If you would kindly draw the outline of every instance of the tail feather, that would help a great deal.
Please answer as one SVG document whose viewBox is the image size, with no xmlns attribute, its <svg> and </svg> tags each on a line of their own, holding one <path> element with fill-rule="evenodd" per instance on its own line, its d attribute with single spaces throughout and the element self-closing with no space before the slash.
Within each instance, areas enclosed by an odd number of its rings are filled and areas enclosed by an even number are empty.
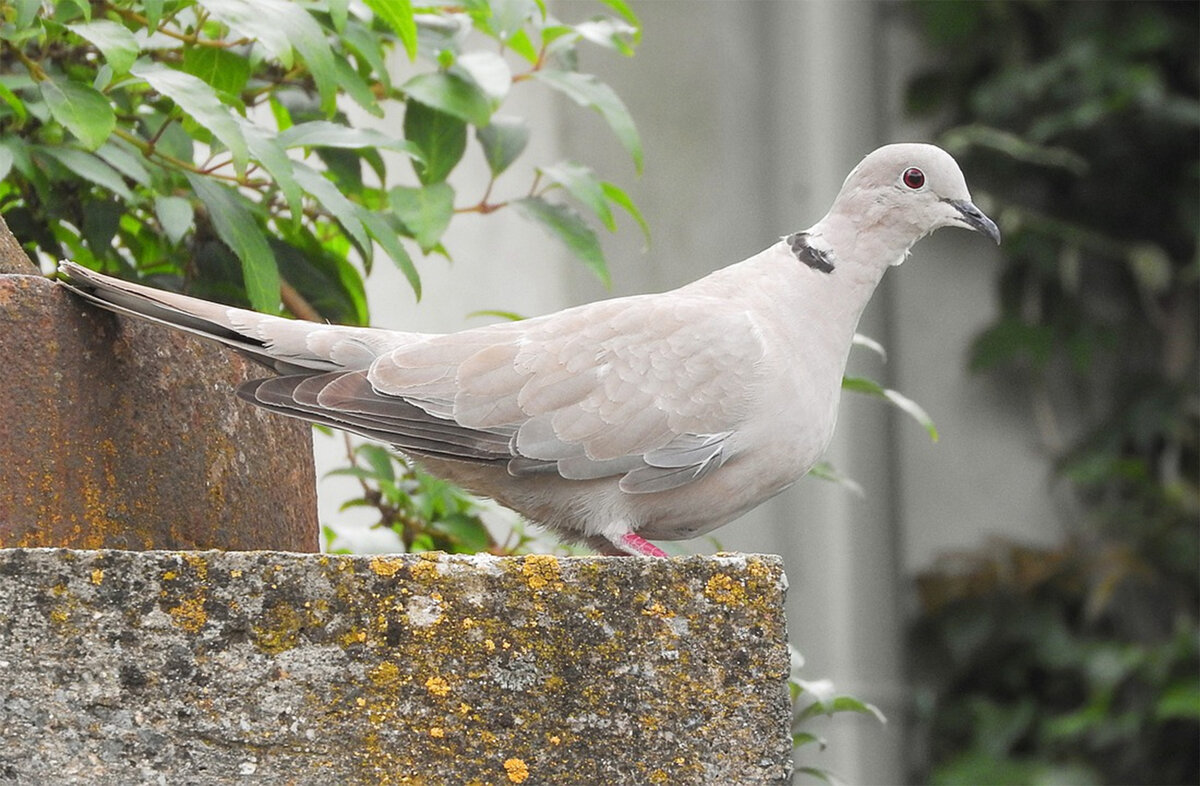
<svg viewBox="0 0 1200 786">
<path fill-rule="evenodd" d="M 334 371 L 366 368 L 383 352 L 423 338 L 422 334 L 406 334 L 369 328 L 342 327 L 289 319 L 222 305 L 125 281 L 101 274 L 69 261 L 62 261 L 59 266 L 61 284 L 78 295 L 103 308 L 121 314 L 151 321 L 217 341 L 238 351 L 279 374 Z"/>
</svg>

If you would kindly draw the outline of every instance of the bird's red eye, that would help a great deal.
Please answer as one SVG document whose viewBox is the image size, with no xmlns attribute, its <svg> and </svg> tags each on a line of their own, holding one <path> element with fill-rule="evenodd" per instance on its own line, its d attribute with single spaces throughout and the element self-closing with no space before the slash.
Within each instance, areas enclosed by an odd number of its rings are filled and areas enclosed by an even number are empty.
<svg viewBox="0 0 1200 786">
<path fill-rule="evenodd" d="M 911 189 L 916 190 L 921 188 L 925 182 L 925 174 L 919 169 L 914 167 L 906 170 L 903 174 L 902 179 L 904 184 Z"/>
</svg>

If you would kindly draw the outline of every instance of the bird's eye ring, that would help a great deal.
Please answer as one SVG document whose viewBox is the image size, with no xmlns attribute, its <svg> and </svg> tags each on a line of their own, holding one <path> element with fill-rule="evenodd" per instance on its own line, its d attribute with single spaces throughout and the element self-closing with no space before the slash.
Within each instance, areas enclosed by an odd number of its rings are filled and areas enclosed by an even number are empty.
<svg viewBox="0 0 1200 786">
<path fill-rule="evenodd" d="M 918 168 L 913 167 L 906 170 L 902 176 L 902 181 L 904 185 L 911 189 L 916 190 L 920 189 L 925 183 L 925 176 L 922 170 Z"/>
</svg>

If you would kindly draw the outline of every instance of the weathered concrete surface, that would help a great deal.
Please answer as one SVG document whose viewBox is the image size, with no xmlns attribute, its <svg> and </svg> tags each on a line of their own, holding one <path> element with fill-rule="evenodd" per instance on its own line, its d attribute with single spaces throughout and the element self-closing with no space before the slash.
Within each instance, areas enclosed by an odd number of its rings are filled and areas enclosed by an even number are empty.
<svg viewBox="0 0 1200 786">
<path fill-rule="evenodd" d="M 91 548 L 209 548 L 317 551 L 319 534 L 310 428 L 300 422 L 270 414 L 235 399 L 232 388 L 251 374 L 250 363 L 214 344 L 152 324 L 123 319 L 87 305 L 41 276 L 0 275 L 0 352 L 5 370 L 0 376 L 0 546 L 61 546 Z"/>
<path fill-rule="evenodd" d="M 779 557 L 730 555 L 676 559 L 445 556 L 350 557 L 258 552 L 143 552 L 0 549 L 0 775 L 26 783 L 215 783 L 239 781 L 272 784 L 720 784 L 725 786 L 787 782 L 790 748 L 783 574 Z"/>
</svg>

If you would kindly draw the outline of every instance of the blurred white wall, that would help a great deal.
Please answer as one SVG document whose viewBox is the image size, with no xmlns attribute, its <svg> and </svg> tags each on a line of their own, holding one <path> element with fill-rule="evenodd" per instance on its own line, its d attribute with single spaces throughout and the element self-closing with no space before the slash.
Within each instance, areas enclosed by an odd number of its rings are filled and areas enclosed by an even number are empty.
<svg viewBox="0 0 1200 786">
<path fill-rule="evenodd" d="M 900 89 L 919 52 L 905 26 L 901 7 L 882 3 L 655 0 L 633 4 L 645 27 L 644 40 L 635 59 L 589 51 L 583 66 L 614 86 L 636 119 L 645 147 L 645 172 L 641 179 L 600 118 L 530 84 L 518 84 L 506 111 L 530 117 L 537 133 L 520 166 L 576 158 L 629 190 L 653 229 L 650 251 L 631 222 L 605 241 L 615 283 L 607 292 L 539 230 L 506 213 L 457 220 L 445 240 L 455 262 L 434 258 L 420 262 L 426 294 L 419 305 L 397 272 L 383 259 L 370 280 L 371 314 L 381 327 L 443 331 L 480 323 L 465 316 L 477 309 L 500 308 L 532 315 L 601 297 L 671 288 L 755 252 L 822 216 L 850 168 L 872 148 L 891 141 L 928 140 L 927 134 L 901 117 Z M 980 236 L 947 229 L 917 245 L 908 263 L 889 273 L 859 328 L 889 349 L 886 366 L 868 352 L 855 353 L 850 371 L 874 376 L 922 403 L 937 422 L 943 438 L 933 445 L 920 427 L 875 401 L 852 395 L 845 400 L 829 461 L 864 486 L 865 498 L 810 478 L 716 534 L 723 549 L 781 553 L 788 561 L 790 637 L 807 658 L 807 677 L 831 677 L 839 689 L 881 706 L 891 722 L 840 717 L 823 728 L 830 749 L 803 759 L 830 769 L 850 784 L 900 784 L 904 776 L 906 690 L 901 639 L 905 616 L 913 607 L 908 577 L 947 550 L 968 548 L 995 536 L 1049 542 L 1058 536 L 1045 484 L 1048 468 L 1028 427 L 985 381 L 964 371 L 969 340 L 992 316 L 996 251 Z M 479 151 L 469 149 L 464 169 L 451 180 L 466 202 L 487 180 Z M 331 521 L 354 484 L 322 482 L 322 521 Z M 319 440 L 318 472 L 340 462 L 341 440 Z M 563 1 L 552 6 L 565 18 L 578 19 L 592 6 Z M 361 550 L 388 543 L 362 530 L 352 544 Z M 711 552 L 711 542 L 682 543 L 685 552 Z M 513 172 L 512 188 L 524 188 L 528 182 Z"/>
</svg>

